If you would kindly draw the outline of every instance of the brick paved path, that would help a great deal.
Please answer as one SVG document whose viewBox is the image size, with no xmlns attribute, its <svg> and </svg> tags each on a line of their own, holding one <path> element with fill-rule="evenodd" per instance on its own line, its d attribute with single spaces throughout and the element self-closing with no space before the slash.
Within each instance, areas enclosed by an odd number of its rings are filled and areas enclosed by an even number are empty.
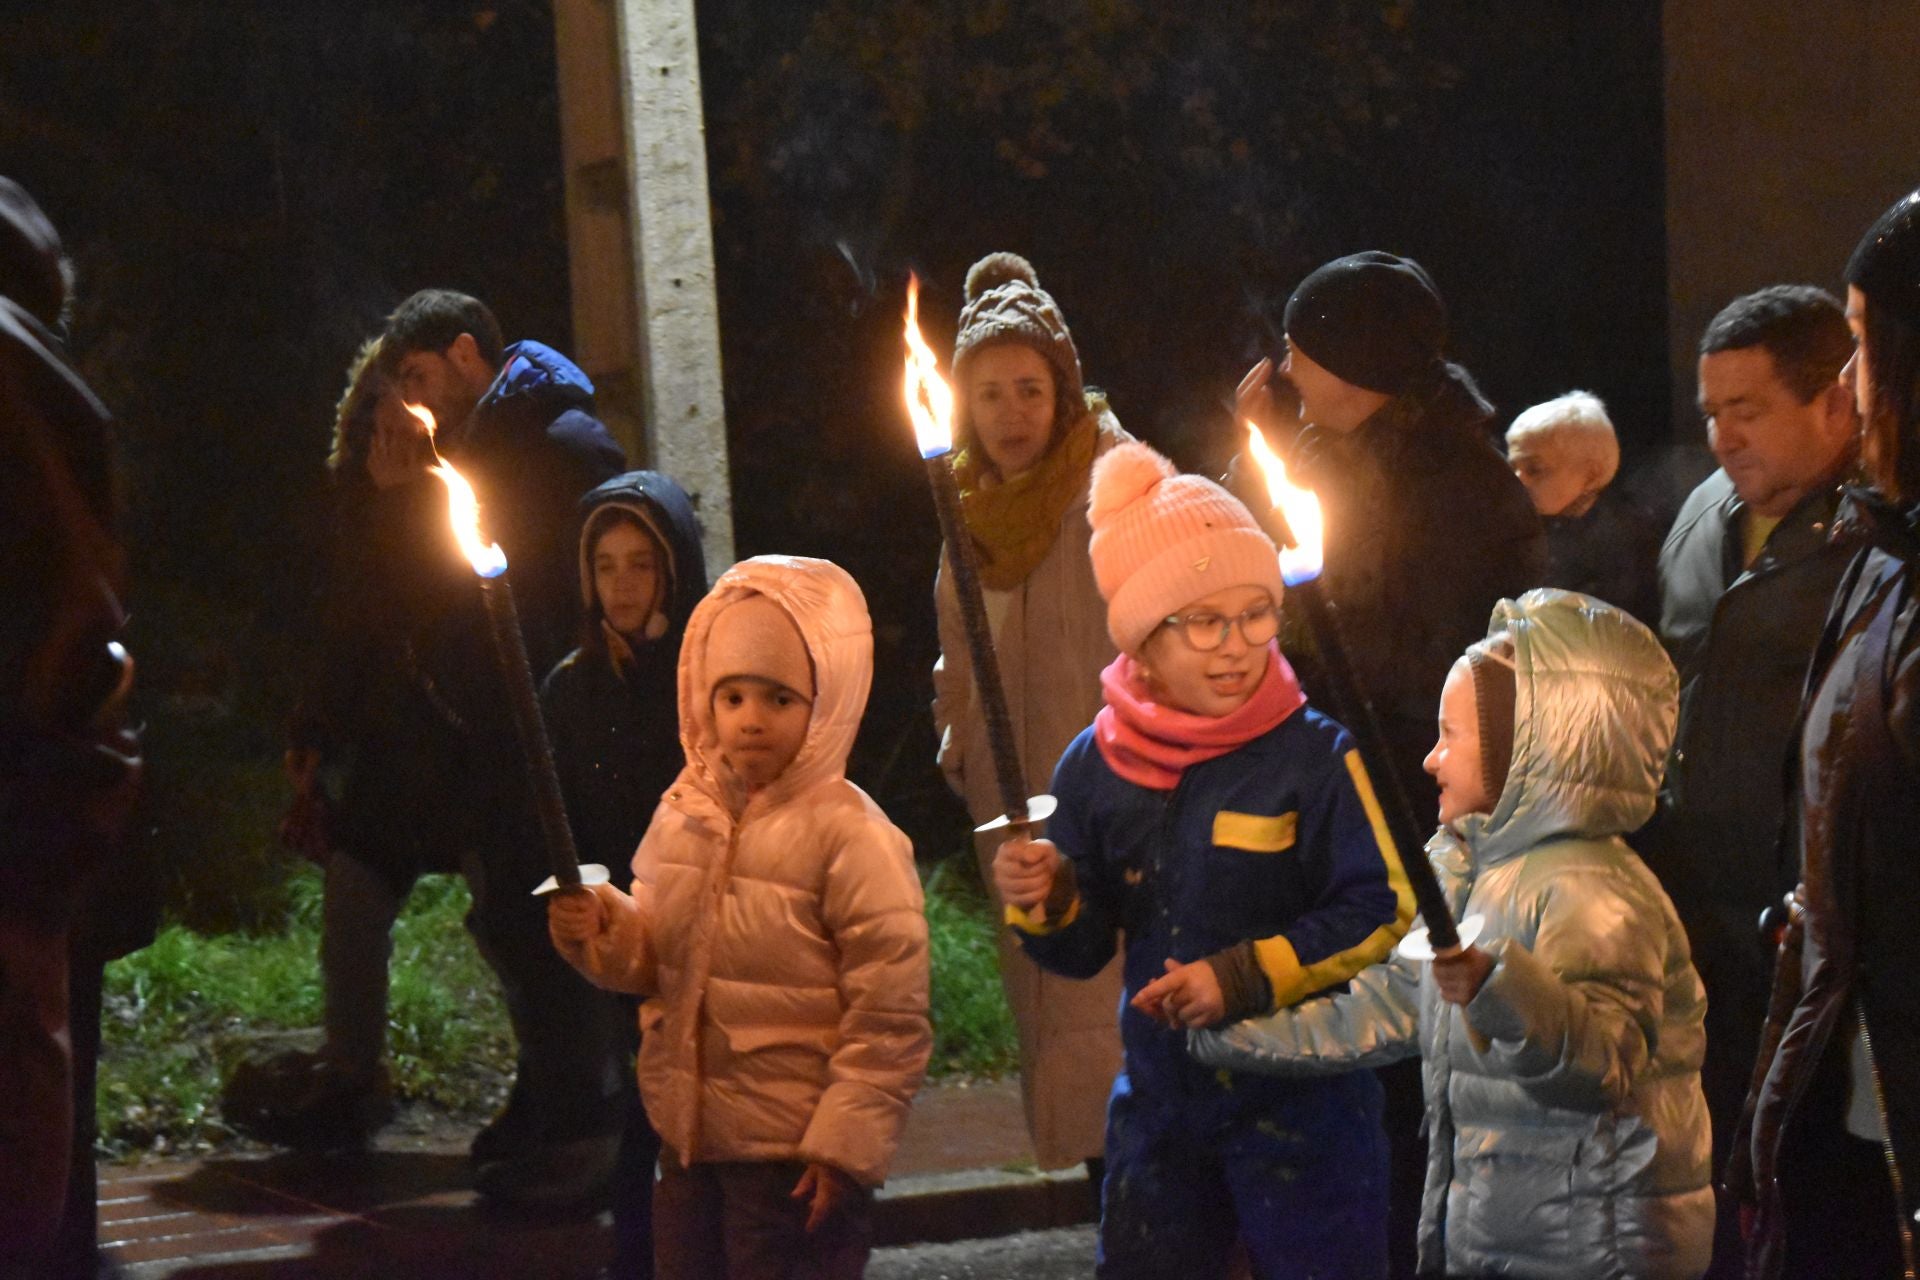
<svg viewBox="0 0 1920 1280">
<path fill-rule="evenodd" d="M 474 1196 L 463 1144 L 385 1134 L 372 1150 L 345 1156 L 243 1155 L 102 1169 L 101 1194 L 102 1249 L 130 1280 L 250 1280 L 254 1277 L 393 1277 L 416 1280 L 444 1277 L 589 1277 L 605 1264 L 607 1219 L 541 1220 L 489 1212 Z M 1042 1213 L 1074 1220 L 1085 1186 L 1006 1173 L 1032 1167 L 1016 1082 L 1004 1081 L 966 1087 L 935 1086 L 920 1095 L 888 1191 L 915 1204 L 891 1215 L 896 1230 L 924 1238 L 957 1238 L 1031 1225 L 1010 1202 L 1042 1203 Z"/>
</svg>

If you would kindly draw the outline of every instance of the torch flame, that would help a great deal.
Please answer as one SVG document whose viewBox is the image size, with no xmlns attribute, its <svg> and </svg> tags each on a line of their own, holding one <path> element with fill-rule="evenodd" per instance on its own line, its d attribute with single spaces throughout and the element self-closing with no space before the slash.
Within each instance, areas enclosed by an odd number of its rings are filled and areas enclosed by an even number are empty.
<svg viewBox="0 0 1920 1280">
<path fill-rule="evenodd" d="M 448 490 L 450 522 L 454 536 L 464 554 L 480 577 L 490 579 L 498 577 L 506 571 L 507 559 L 499 545 L 484 540 L 479 530 L 479 502 L 471 484 L 436 452 L 436 463 L 428 470 L 441 480 Z M 431 443 L 437 428 L 434 416 L 427 408 L 409 403 L 404 407 L 421 422 Z"/>
<path fill-rule="evenodd" d="M 904 388 L 906 402 L 922 457 L 930 459 L 949 452 L 952 446 L 953 391 L 938 371 L 936 356 L 922 337 L 917 322 L 918 275 L 910 275 L 907 299 L 905 334 L 907 349 Z"/>
<path fill-rule="evenodd" d="M 1293 544 L 1280 550 L 1280 563 L 1284 584 L 1294 586 L 1318 577 L 1323 567 L 1324 551 L 1321 507 L 1316 494 L 1311 490 L 1296 486 L 1289 479 L 1284 462 L 1275 454 L 1256 425 L 1250 419 L 1247 424 L 1251 454 L 1258 463 L 1266 481 L 1271 505 L 1282 512 L 1293 534 Z"/>
<path fill-rule="evenodd" d="M 403 402 L 403 407 L 419 421 L 426 432 L 430 444 L 435 446 L 435 454 L 437 458 L 437 445 L 435 445 L 437 424 L 434 414 L 424 406 L 411 403 Z"/>
</svg>

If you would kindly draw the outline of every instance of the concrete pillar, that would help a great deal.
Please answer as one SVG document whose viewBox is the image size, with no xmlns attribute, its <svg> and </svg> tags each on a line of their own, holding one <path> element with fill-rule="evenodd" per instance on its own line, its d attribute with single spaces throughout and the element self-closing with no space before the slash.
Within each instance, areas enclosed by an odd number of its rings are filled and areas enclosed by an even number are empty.
<svg viewBox="0 0 1920 1280">
<path fill-rule="evenodd" d="M 1908 0 L 1851 0 L 1811 5 L 1802 0 L 1665 0 L 1664 14 L 1669 335 L 1676 440 L 1704 438 L 1695 405 L 1697 338 L 1715 313 L 1732 298 L 1768 284 L 1808 282 L 1841 292 L 1844 262 L 1860 234 L 1893 199 L 1920 183 L 1914 107 L 1920 98 L 1920 5 Z"/>
<path fill-rule="evenodd" d="M 691 494 L 702 522 L 709 568 L 716 573 L 734 560 L 714 263 L 693 0 L 554 0 L 576 359 L 594 380 L 605 417 L 636 463 L 672 474 Z"/>
</svg>

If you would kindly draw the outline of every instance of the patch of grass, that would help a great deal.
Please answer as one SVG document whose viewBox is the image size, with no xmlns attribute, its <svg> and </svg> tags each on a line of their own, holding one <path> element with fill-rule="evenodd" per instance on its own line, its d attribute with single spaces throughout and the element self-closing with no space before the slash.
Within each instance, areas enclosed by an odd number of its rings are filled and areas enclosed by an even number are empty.
<svg viewBox="0 0 1920 1280">
<path fill-rule="evenodd" d="M 221 934 L 207 937 L 175 923 L 165 926 L 152 946 L 107 967 L 97 1111 L 102 1149 L 111 1154 L 207 1149 L 232 1135 L 219 1120 L 217 1102 L 224 1073 L 265 1033 L 317 1027 L 323 1014 L 318 964 L 319 874 L 307 867 L 289 877 L 287 927 L 272 935 Z M 468 901 L 465 885 L 456 877 L 428 877 L 418 886 L 395 929 L 389 1039 L 397 1096 L 452 1110 L 482 1112 L 490 1106 L 512 1066 L 511 1039 L 494 980 L 461 925 Z"/>
<path fill-rule="evenodd" d="M 930 1073 L 935 1076 L 957 1075 L 998 1076 L 1018 1068 L 1018 1048 L 1013 1018 L 1002 988 L 997 954 L 999 926 L 970 848 L 939 863 L 925 881 L 932 963 L 931 1008 L 934 1042 Z"/>
<path fill-rule="evenodd" d="M 234 1136 L 217 1114 L 223 1075 L 274 1033 L 317 1029 L 323 1012 L 318 962 L 321 881 L 317 870 L 303 865 L 286 878 L 284 924 L 278 932 L 202 934 L 170 922 L 151 946 L 107 967 L 98 1106 L 102 1150 L 111 1155 L 209 1150 Z M 389 1058 L 398 1098 L 453 1113 L 483 1117 L 496 1105 L 513 1069 L 512 1041 L 495 980 L 462 925 L 470 898 L 458 876 L 430 876 L 419 882 L 395 930 L 389 1009 Z M 932 953 L 933 1075 L 995 1076 L 1017 1068 L 1017 1044 L 998 973 L 997 924 L 968 852 L 941 863 L 927 879 L 927 903 Z"/>
<path fill-rule="evenodd" d="M 420 881 L 395 929 L 390 986 L 388 1041 L 390 1066 L 398 1095 L 452 1110 L 492 1112 L 514 1071 L 513 1041 L 496 979 L 461 923 L 471 902 L 464 881 L 451 875 L 427 877 Z"/>
</svg>

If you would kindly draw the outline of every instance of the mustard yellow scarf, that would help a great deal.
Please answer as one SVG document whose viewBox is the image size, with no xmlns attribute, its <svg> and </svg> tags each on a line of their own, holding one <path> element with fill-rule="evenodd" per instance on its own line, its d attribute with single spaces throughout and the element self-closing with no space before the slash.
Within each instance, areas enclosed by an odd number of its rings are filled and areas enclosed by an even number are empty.
<svg viewBox="0 0 1920 1280">
<path fill-rule="evenodd" d="M 1006 591 L 1022 583 L 1044 559 L 1058 534 L 1061 518 L 1087 485 L 1098 442 L 1098 420 L 1100 405 L 1081 415 L 1038 465 L 1016 477 L 989 486 L 982 483 L 990 473 L 984 449 L 970 443 L 955 456 L 954 467 L 965 521 L 979 554 L 979 578 L 986 588 Z"/>
</svg>

